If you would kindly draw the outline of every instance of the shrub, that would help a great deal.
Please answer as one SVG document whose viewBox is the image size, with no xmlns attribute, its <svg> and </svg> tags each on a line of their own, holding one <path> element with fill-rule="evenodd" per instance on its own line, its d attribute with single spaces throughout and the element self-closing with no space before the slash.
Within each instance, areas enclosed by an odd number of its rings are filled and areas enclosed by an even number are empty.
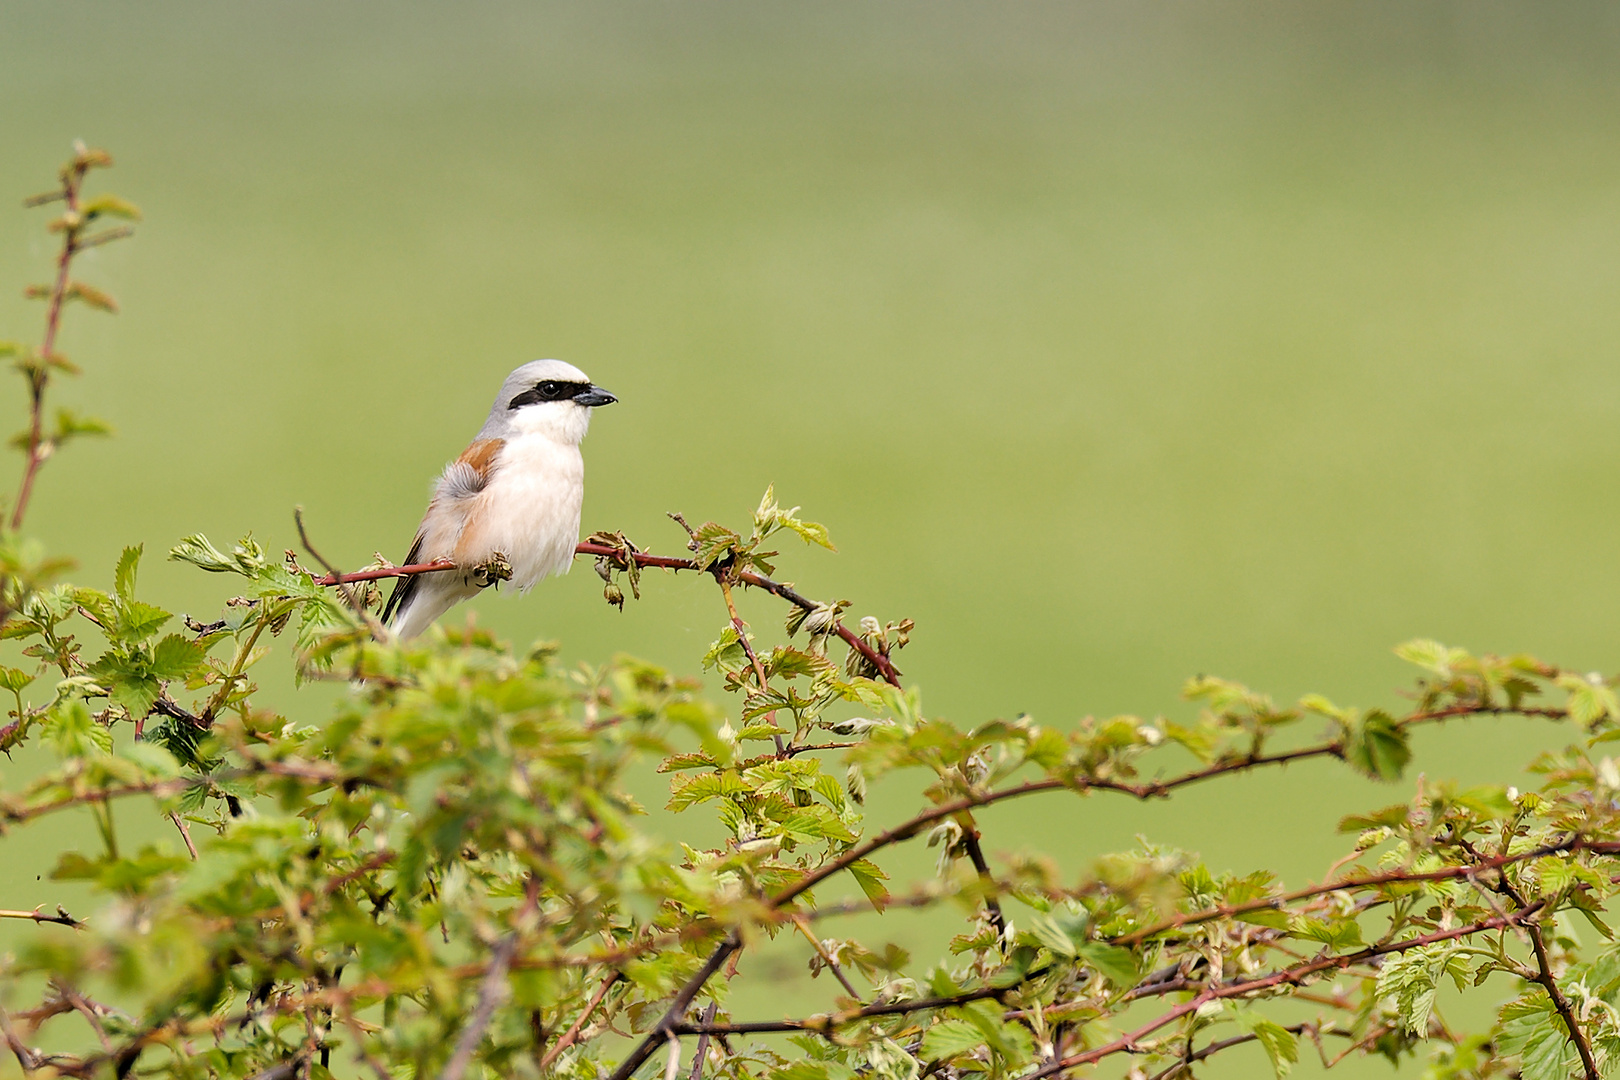
<svg viewBox="0 0 1620 1080">
<path fill-rule="evenodd" d="M 693 588 L 717 588 L 726 616 L 702 661 L 729 694 L 724 709 L 704 702 L 695 682 L 629 658 L 565 673 L 545 646 L 517 652 L 469 624 L 402 646 L 377 624 L 377 583 L 408 571 L 380 565 L 341 575 L 314 552 L 273 559 L 248 537 L 227 549 L 191 535 L 169 554 L 227 581 L 218 621 L 180 623 L 139 591 L 140 548 L 126 549 L 106 590 L 64 583 L 65 568 L 20 534 L 35 478 L 53 451 L 102 425 L 62 410 L 48 424 L 46 398 L 57 376 L 75 370 L 53 344 L 70 302 L 116 311 L 113 299 L 71 276 L 76 253 L 127 234 L 134 207 L 84 187 L 108 156 L 81 147 L 47 196 L 60 246 L 39 348 L 6 345 L 30 392 L 24 472 L 0 549 L 0 635 L 21 652 L 0 676 L 12 704 L 0 750 L 54 753 L 57 766 L 0 798 L 7 833 L 88 812 L 100 833 L 94 850 L 62 850 L 52 878 L 90 882 L 105 904 L 85 919 L 60 909 L 0 912 L 39 924 L 6 965 L 5 1039 L 29 1075 L 224 1077 L 674 1076 L 800 1080 L 1050 1077 L 1113 1067 L 1136 1077 L 1185 1077 L 1223 1050 L 1256 1043 L 1281 1077 L 1302 1054 L 1404 1056 L 1429 1042 L 1433 1077 L 1598 1077 L 1620 1055 L 1620 961 L 1602 912 L 1616 888 L 1620 768 L 1602 750 L 1620 731 L 1614 683 L 1523 657 L 1479 656 L 1423 640 L 1398 650 L 1420 671 L 1408 708 L 1360 710 L 1310 695 L 1291 707 L 1216 677 L 1189 682 L 1197 723 L 1087 717 L 1066 728 L 995 719 L 965 730 L 926 714 L 894 663 L 912 624 L 848 618 L 848 601 L 816 602 L 772 580 L 780 539 L 831 546 L 826 530 L 766 495 L 744 528 L 688 527 L 687 555 L 649 556 L 620 533 L 596 533 L 581 545 L 619 606 L 648 570 L 692 571 Z M 1535 762 L 1539 791 L 1425 782 L 1412 800 L 1344 819 L 1349 849 L 1315 884 L 1287 889 L 1270 873 L 1216 874 L 1187 852 L 1147 845 L 1076 872 L 1033 850 L 991 865 L 974 813 L 1008 800 L 1166 799 L 1184 787 L 1312 758 L 1392 782 L 1407 769 L 1413 728 L 1501 713 L 1570 723 L 1576 743 Z M 828 1008 L 809 1016 L 775 1016 L 737 960 L 778 934 L 801 939 L 812 970 L 828 979 Z M 838 918 L 863 909 L 904 913 L 934 907 L 960 910 L 962 927 L 945 956 L 913 958 L 893 946 L 838 935 Z M 660 842 L 624 789 L 628 772 L 653 764 L 669 776 L 669 812 L 713 815 L 727 839 L 710 849 Z M 278 715 L 257 699 L 252 669 L 274 656 L 307 680 L 337 680 L 353 687 L 323 718 Z M 1489 1032 L 1464 1035 L 1440 1019 L 1437 989 L 1489 983 L 1512 991 Z M 898 823 L 868 823 L 863 807 L 871 786 L 924 780 L 921 808 Z M 882 868 L 891 848 L 924 840 L 941 850 L 937 877 L 892 884 Z M 150 803 L 176 827 L 172 844 L 121 844 L 119 807 Z M 732 593 L 752 587 L 784 600 L 781 634 L 758 635 L 738 617 Z M 56 1017 L 81 1016 L 94 1036 L 83 1045 Z M 1570 927 L 1579 917 L 1604 944 L 1583 947 Z M 818 901 L 831 888 L 859 889 L 859 901 Z M 43 1000 L 14 1001 L 29 976 Z"/>
</svg>

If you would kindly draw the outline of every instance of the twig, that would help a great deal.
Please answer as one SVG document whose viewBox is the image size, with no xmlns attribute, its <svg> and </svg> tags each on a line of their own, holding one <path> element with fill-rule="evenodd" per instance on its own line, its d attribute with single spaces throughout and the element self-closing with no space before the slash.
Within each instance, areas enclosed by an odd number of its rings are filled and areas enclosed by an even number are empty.
<svg viewBox="0 0 1620 1080">
<path fill-rule="evenodd" d="M 254 1074 L 249 1080 L 288 1080 L 296 1074 L 309 1059 L 301 1053 L 292 1057 L 277 1063 L 264 1070 Z"/>
<path fill-rule="evenodd" d="M 769 684 L 762 664 L 748 637 L 747 625 L 739 616 L 732 596 L 730 584 L 721 572 L 716 570 L 714 576 L 719 586 L 734 630 L 738 637 L 738 641 L 751 664 L 762 698 L 769 693 Z M 777 758 L 786 757 L 786 749 L 781 734 L 772 734 Z M 766 714 L 765 720 L 774 727 L 776 723 L 775 710 Z"/>
<path fill-rule="evenodd" d="M 176 719 L 188 722 L 198 729 L 205 730 L 211 727 L 211 721 L 195 714 L 184 708 L 165 696 L 161 696 L 153 702 L 151 711 Z"/>
<path fill-rule="evenodd" d="M 347 603 L 356 613 L 375 637 L 381 640 L 387 640 L 388 632 L 376 618 L 369 613 L 365 607 L 343 581 L 343 575 L 314 548 L 307 534 L 303 518 L 302 507 L 295 507 L 294 515 L 298 534 L 305 550 L 327 570 L 330 577 L 338 582 L 337 588 Z"/>
<path fill-rule="evenodd" d="M 1194 1065 L 1230 1048 L 1258 1040 L 1259 1036 L 1251 1033 L 1231 1037 L 1208 1044 L 1196 1052 L 1190 1052 L 1181 1060 L 1154 1074 L 1147 1080 L 1169 1080 Z M 1348 1032 L 1336 1030 L 1319 1032 L 1316 1025 L 1309 1023 L 1296 1023 L 1282 1028 L 1296 1036 L 1304 1034 L 1330 1034 L 1349 1039 L 1354 1037 Z"/>
<path fill-rule="evenodd" d="M 707 1031 L 699 1035 L 689 1080 L 701 1080 L 706 1056 L 711 1036 Z M 712 1023 L 718 1008 L 718 1001 L 711 1000 L 704 1012 L 702 1019 L 705 1024 Z"/>
<path fill-rule="evenodd" d="M 354 1050 L 356 1060 L 366 1065 L 379 1080 L 394 1080 L 382 1062 L 369 1052 L 365 1045 L 366 1032 L 348 1006 L 347 1002 L 342 1002 L 339 1007 L 340 1018 L 354 1036 Z"/>
<path fill-rule="evenodd" d="M 827 950 L 821 941 L 811 932 L 808 922 L 802 914 L 795 913 L 792 920 L 800 932 L 812 946 L 820 958 L 852 999 L 858 1000 L 861 996 L 848 979 L 840 966 Z"/>
<path fill-rule="evenodd" d="M 661 1041 L 675 1034 L 682 1027 L 682 1019 L 691 1002 L 707 982 L 741 946 L 741 938 L 734 930 L 710 955 L 701 969 L 678 991 L 665 1014 L 651 1032 L 639 1042 L 612 1073 L 609 1080 L 627 1080 L 653 1053 Z"/>
<path fill-rule="evenodd" d="M 179 816 L 178 812 L 172 812 L 167 815 L 177 828 L 181 835 L 192 861 L 198 861 L 199 854 L 189 832 L 189 828 L 185 821 Z"/>
<path fill-rule="evenodd" d="M 28 919 L 38 923 L 49 923 L 62 925 L 81 930 L 85 924 L 67 913 L 62 907 L 58 906 L 56 915 L 44 914 L 38 907 L 32 911 L 4 909 L 0 909 L 0 918 Z"/>
<path fill-rule="evenodd" d="M 702 569 L 696 559 L 659 556 L 637 551 L 631 552 L 601 544 L 581 543 L 575 547 L 576 556 L 632 558 L 639 567 L 697 571 Z M 328 575 L 312 579 L 321 586 L 338 586 L 351 583 L 457 569 L 453 563 L 435 562 L 344 574 L 327 565 Z M 898 686 L 900 673 L 887 656 L 874 649 L 840 622 L 836 628 L 838 636 L 867 660 L 892 684 Z M 789 587 L 757 573 L 744 571 L 736 576 L 738 580 L 750 586 L 763 589 L 806 611 L 815 611 L 818 605 Z"/>
<path fill-rule="evenodd" d="M 963 827 L 963 845 L 985 891 L 983 903 L 992 926 L 999 937 L 1005 935 L 1006 927 L 1004 916 L 994 891 L 996 884 L 980 845 L 978 831 L 968 814 L 969 820 Z"/>
<path fill-rule="evenodd" d="M 17 1059 L 18 1063 L 25 1073 L 29 1073 L 40 1067 L 41 1061 L 40 1055 L 24 1044 L 15 1032 L 5 1009 L 0 1006 L 0 1033 L 3 1033 L 9 1048 Z"/>
<path fill-rule="evenodd" d="M 550 1066 L 560 1054 L 575 1042 L 587 1021 L 614 985 L 625 977 L 621 972 L 615 971 L 603 981 L 580 1014 L 559 1039 L 547 1051 L 538 1066 L 542 1071 Z"/>
<path fill-rule="evenodd" d="M 679 1036 L 672 1033 L 667 1035 L 668 1051 L 666 1066 L 664 1072 L 664 1080 L 675 1080 L 678 1075 L 680 1066 L 680 1043 Z"/>
<path fill-rule="evenodd" d="M 1110 940 L 1111 944 L 1129 947 L 1168 931 L 1220 918 L 1226 918 L 1260 910 L 1280 909 L 1290 903 L 1338 891 L 1366 889 L 1385 885 L 1474 878 L 1481 870 L 1494 869 L 1551 855 L 1584 850 L 1611 854 L 1620 848 L 1608 842 L 1590 842 L 1579 836 L 1572 836 L 1566 841 L 1504 856 L 1485 856 L 1475 853 L 1477 863 L 1463 866 L 1452 866 L 1432 871 L 1400 871 L 1343 879 L 1282 894 L 1237 904 L 1220 905 L 1176 916 Z"/>
<path fill-rule="evenodd" d="M 84 1017 L 94 1032 L 104 1051 L 110 1051 L 111 1047 L 105 1028 L 100 1019 L 101 1015 L 108 1012 L 107 1008 L 91 1001 L 72 987 L 60 980 L 53 980 L 53 984 L 58 996 Z"/>
<path fill-rule="evenodd" d="M 42 452 L 43 436 L 44 393 L 49 381 L 49 363 L 53 354 L 67 295 L 71 262 L 78 249 L 78 235 L 84 224 L 79 218 L 79 195 L 85 175 L 91 166 L 87 157 L 81 151 L 61 175 L 60 199 L 65 203 L 64 219 L 71 222 L 63 231 L 63 244 L 56 261 L 56 269 L 48 300 L 45 326 L 37 367 L 29 373 L 30 416 L 25 466 L 9 526 L 14 531 L 21 527 L 28 505 L 35 477 L 47 454 Z"/>
<path fill-rule="evenodd" d="M 1532 980 L 1543 987 L 1565 1025 L 1568 1039 L 1576 1048 L 1587 1080 L 1600 1080 L 1601 1075 L 1588 1039 L 1578 1022 L 1573 1009 L 1558 985 L 1551 968 L 1551 962 L 1540 926 L 1533 921 L 1524 926 L 1530 939 L 1537 966 L 1537 973 Z M 1523 895 L 1503 873 L 1498 873 L 1494 889 L 1515 905 L 1516 910 L 1523 911 L 1528 906 Z M 1481 863 L 1480 868 L 1489 867 L 1494 860 L 1482 856 L 1470 842 L 1459 837 L 1460 846 Z"/>
<path fill-rule="evenodd" d="M 457 564 L 448 560 L 438 560 L 433 562 L 407 565 L 395 567 L 383 567 L 349 573 L 336 574 L 329 572 L 326 576 L 312 578 L 312 584 L 325 587 L 411 576 L 457 569 Z"/>
<path fill-rule="evenodd" d="M 1544 908 L 1546 901 L 1539 901 L 1512 915 L 1495 917 L 1452 929 L 1367 947 L 1354 953 L 1325 956 L 1263 976 L 1226 982 L 1208 987 L 1188 1001 L 1170 1010 L 1137 1029 L 1101 1046 L 1051 1062 L 1025 1075 L 1024 1080 L 1037 1080 L 1062 1073 L 1081 1065 L 1090 1064 L 1117 1053 L 1133 1050 L 1139 1042 L 1161 1028 L 1217 1000 L 1239 997 L 1282 986 L 1295 985 L 1325 971 L 1336 970 L 1381 956 L 1399 953 L 1443 941 L 1454 940 L 1523 923 Z"/>
<path fill-rule="evenodd" d="M 472 1016 L 457 1042 L 450 1060 L 440 1075 L 440 1080 L 461 1080 L 498 1006 L 510 992 L 506 979 L 509 964 L 518 944 L 519 934 L 514 931 L 504 937 L 494 948 L 489 968 L 479 988 L 476 1006 Z"/>
</svg>

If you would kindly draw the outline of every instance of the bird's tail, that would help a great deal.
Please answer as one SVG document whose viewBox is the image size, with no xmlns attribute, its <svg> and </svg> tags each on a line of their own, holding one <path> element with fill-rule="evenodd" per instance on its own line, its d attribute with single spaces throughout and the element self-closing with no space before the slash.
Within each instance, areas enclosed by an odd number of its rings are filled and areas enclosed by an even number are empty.
<svg viewBox="0 0 1620 1080">
<path fill-rule="evenodd" d="M 418 584 L 401 603 L 388 626 L 402 640 L 409 640 L 421 634 L 452 606 L 464 599 L 477 593 L 478 589 L 459 580 L 459 576 L 451 572 L 433 576 L 443 579 L 450 579 Z"/>
</svg>

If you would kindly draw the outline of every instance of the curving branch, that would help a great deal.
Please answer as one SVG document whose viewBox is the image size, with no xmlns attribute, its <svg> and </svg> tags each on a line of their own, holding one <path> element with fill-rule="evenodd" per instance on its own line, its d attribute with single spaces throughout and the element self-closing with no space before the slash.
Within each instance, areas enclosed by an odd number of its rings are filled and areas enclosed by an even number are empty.
<svg viewBox="0 0 1620 1080">
<path fill-rule="evenodd" d="M 1568 1040 L 1576 1047 L 1587 1080 L 1600 1080 L 1601 1075 L 1588 1038 L 1580 1026 L 1574 1010 L 1559 986 L 1551 968 L 1551 963 L 1541 928 L 1537 923 L 1532 922 L 1525 927 L 1536 962 L 1537 971 L 1531 980 L 1544 988 L 1566 1027 Z M 1528 906 L 1523 895 L 1504 874 L 1499 874 L 1491 887 L 1521 911 Z M 1504 865 L 1500 860 L 1482 855 L 1464 838 L 1459 844 L 1475 861 L 1477 867 L 1482 869 Z"/>
<path fill-rule="evenodd" d="M 1517 912 L 1496 916 L 1460 927 L 1371 946 L 1353 953 L 1320 957 L 1258 977 L 1233 980 L 1209 986 L 1189 1000 L 1115 1040 L 1095 1048 L 1055 1060 L 1027 1074 L 1022 1080 L 1041 1080 L 1122 1052 L 1133 1052 L 1140 1042 L 1157 1031 L 1215 1001 L 1246 996 L 1285 986 L 1297 986 L 1316 976 L 1384 956 L 1396 954 L 1444 941 L 1461 939 L 1493 930 L 1520 926 L 1545 908 L 1546 900 L 1539 900 Z"/>
</svg>

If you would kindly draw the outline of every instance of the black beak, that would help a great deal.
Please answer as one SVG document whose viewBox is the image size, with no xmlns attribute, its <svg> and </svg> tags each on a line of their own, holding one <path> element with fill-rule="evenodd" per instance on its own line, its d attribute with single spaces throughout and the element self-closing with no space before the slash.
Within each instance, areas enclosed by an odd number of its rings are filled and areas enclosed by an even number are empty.
<svg viewBox="0 0 1620 1080">
<path fill-rule="evenodd" d="M 576 395 L 571 399 L 574 403 L 588 407 L 597 407 L 615 403 L 618 399 L 612 394 L 604 389 L 593 384 L 583 391 Z"/>
</svg>

